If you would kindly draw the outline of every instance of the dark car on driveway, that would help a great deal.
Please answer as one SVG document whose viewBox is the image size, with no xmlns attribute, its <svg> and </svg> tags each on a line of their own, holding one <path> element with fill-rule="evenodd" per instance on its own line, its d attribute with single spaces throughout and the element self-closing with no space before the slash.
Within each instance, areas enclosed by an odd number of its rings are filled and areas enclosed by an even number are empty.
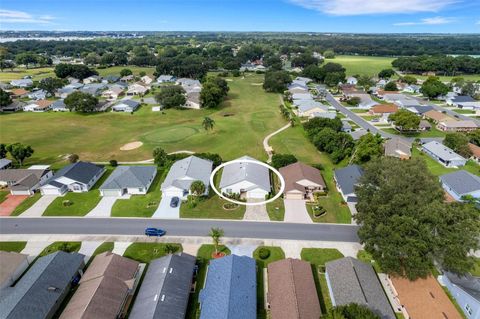
<svg viewBox="0 0 480 319">
<path fill-rule="evenodd" d="M 146 228 L 145 231 L 145 235 L 150 237 L 151 236 L 161 237 L 162 236 L 166 234 L 166 231 L 158 228 L 153 228 L 154 227 L 150 228 Z"/>
<path fill-rule="evenodd" d="M 174 208 L 178 206 L 179 202 L 179 198 L 177 197 L 172 197 L 171 201 L 170 202 L 170 207 Z"/>
</svg>

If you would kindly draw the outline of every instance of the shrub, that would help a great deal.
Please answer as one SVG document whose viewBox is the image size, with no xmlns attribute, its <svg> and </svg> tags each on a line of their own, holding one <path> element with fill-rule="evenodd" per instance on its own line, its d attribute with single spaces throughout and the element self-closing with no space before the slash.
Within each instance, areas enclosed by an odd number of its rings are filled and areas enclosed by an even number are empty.
<svg viewBox="0 0 480 319">
<path fill-rule="evenodd" d="M 270 250 L 268 248 L 264 247 L 263 247 L 259 249 L 258 254 L 259 258 L 263 260 L 267 259 L 268 257 L 269 259 L 270 254 Z"/>
<path fill-rule="evenodd" d="M 235 77 L 239 77 L 240 75 L 240 71 L 238 70 L 233 70 L 232 72 L 232 76 Z"/>
<path fill-rule="evenodd" d="M 119 166 L 118 165 L 118 164 L 117 160 L 112 159 L 112 160 L 109 161 L 110 165 L 113 167 Z"/>
<path fill-rule="evenodd" d="M 73 205 L 73 202 L 69 200 L 64 200 L 62 203 L 62 204 L 64 207 L 68 207 Z"/>
<path fill-rule="evenodd" d="M 173 254 L 177 252 L 179 247 L 176 245 L 170 244 L 166 244 L 165 247 L 165 252 L 168 254 Z"/>
<path fill-rule="evenodd" d="M 76 154 L 72 154 L 68 156 L 68 161 L 71 163 L 75 163 L 79 160 L 79 156 Z"/>
</svg>

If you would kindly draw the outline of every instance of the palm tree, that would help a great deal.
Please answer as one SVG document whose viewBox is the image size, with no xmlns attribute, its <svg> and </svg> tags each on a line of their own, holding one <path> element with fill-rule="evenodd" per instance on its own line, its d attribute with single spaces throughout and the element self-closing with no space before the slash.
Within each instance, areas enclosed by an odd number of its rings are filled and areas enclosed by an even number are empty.
<svg viewBox="0 0 480 319">
<path fill-rule="evenodd" d="M 209 236 L 212 238 L 215 249 L 215 253 L 217 256 L 218 252 L 218 247 L 220 242 L 220 238 L 223 237 L 224 233 L 223 229 L 212 227 L 210 231 Z"/>
<path fill-rule="evenodd" d="M 215 122 L 214 120 L 209 117 L 205 117 L 202 123 L 203 128 L 208 131 L 209 129 L 213 129 Z"/>
</svg>

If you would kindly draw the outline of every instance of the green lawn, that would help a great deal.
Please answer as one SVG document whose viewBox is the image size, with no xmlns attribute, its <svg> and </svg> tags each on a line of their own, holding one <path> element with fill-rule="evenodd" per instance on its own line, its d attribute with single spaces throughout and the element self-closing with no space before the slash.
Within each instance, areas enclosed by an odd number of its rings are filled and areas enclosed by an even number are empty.
<svg viewBox="0 0 480 319">
<path fill-rule="evenodd" d="M 442 165 L 438 162 L 426 154 L 414 147 L 412 150 L 412 157 L 419 157 L 425 160 L 428 168 L 433 175 L 438 176 L 459 170 L 459 169 L 468 171 L 473 174 L 480 176 L 480 166 L 470 159 L 465 166 L 458 168 L 460 169 L 454 168 L 447 168 Z"/>
<path fill-rule="evenodd" d="M 346 205 L 342 205 L 343 199 L 335 186 L 333 178 L 333 170 L 337 167 L 341 167 L 342 163 L 339 165 L 334 165 L 327 154 L 319 152 L 315 147 L 308 139 L 305 134 L 302 126 L 299 125 L 285 130 L 271 138 L 270 143 L 276 153 L 285 154 L 294 154 L 298 160 L 308 164 L 320 164 L 324 167 L 321 173 L 326 183 L 328 190 L 328 195 L 320 198 L 319 203 L 326 208 L 327 214 L 318 220 L 322 222 L 339 223 L 351 223 L 351 213 Z"/>
<path fill-rule="evenodd" d="M 407 136 L 407 137 L 422 138 L 443 137 L 445 137 L 446 133 L 437 129 L 434 125 L 430 130 L 417 133 L 401 133 L 397 130 L 394 128 L 382 128 L 382 131 L 393 134 Z"/>
<path fill-rule="evenodd" d="M 342 55 L 338 55 L 333 59 L 329 59 L 325 62 L 330 62 L 339 63 L 346 68 L 346 72 L 347 76 L 359 74 L 360 75 L 366 74 L 372 76 L 377 75 L 381 70 L 386 69 L 392 68 L 391 62 L 395 59 L 394 58 L 388 57 L 357 56 Z"/>
<path fill-rule="evenodd" d="M 40 193 L 35 193 L 35 194 L 27 198 L 17 206 L 10 216 L 17 216 L 19 215 L 29 208 L 34 204 L 40 199 L 41 195 Z"/>
<path fill-rule="evenodd" d="M 285 255 L 282 249 L 283 248 L 272 246 L 259 246 L 253 253 L 253 258 L 257 260 L 258 265 L 263 268 L 267 267 L 269 263 L 284 259 L 285 259 Z M 270 256 L 266 259 L 261 259 L 259 256 L 259 250 L 262 248 L 267 248 L 270 252 Z"/>
<path fill-rule="evenodd" d="M 4 201 L 9 193 L 11 192 L 7 191 L 0 191 L 0 203 Z"/>
<path fill-rule="evenodd" d="M 148 193 L 145 195 L 132 195 L 130 199 L 118 199 L 112 207 L 111 216 L 116 217 L 151 217 L 156 210 L 160 202 L 161 198 L 161 193 L 160 186 L 166 175 L 167 174 L 160 170 L 157 174 L 149 189 Z"/>
<path fill-rule="evenodd" d="M 21 252 L 25 247 L 27 242 L 0 242 L 0 251 L 17 252 Z"/>
<path fill-rule="evenodd" d="M 380 266 L 377 262 L 373 261 L 372 263 L 372 256 L 367 251 L 363 250 L 359 250 L 357 254 L 357 259 L 358 259 L 364 262 L 372 265 L 377 273 L 381 273 L 382 271 Z"/>
<path fill-rule="evenodd" d="M 480 277 L 480 258 L 476 258 L 476 262 L 474 267 L 470 272 L 473 276 Z"/>
<path fill-rule="evenodd" d="M 109 251 L 113 251 L 114 247 L 114 242 L 105 242 L 98 246 L 97 248 L 94 252 L 92 256 L 93 257 L 102 253 Z"/>
<path fill-rule="evenodd" d="M 81 246 L 81 242 L 55 242 L 45 248 L 40 254 L 39 257 L 43 256 L 48 255 L 57 251 L 74 252 L 78 252 Z"/>
<path fill-rule="evenodd" d="M 264 161 L 267 156 L 263 149 L 262 141 L 265 136 L 286 124 L 279 111 L 280 95 L 272 93 L 265 93 L 261 85 L 252 85 L 263 82 L 263 75 L 248 73 L 244 77 L 229 78 L 230 91 L 226 101 L 218 109 L 184 110 L 173 109 L 162 112 L 152 112 L 150 107 L 143 107 L 133 114 L 107 112 L 87 115 L 67 112 L 48 112 L 44 113 L 22 112 L 0 115 L 0 127 L 2 127 L 2 142 L 7 143 L 19 142 L 31 145 L 36 152 L 27 160 L 26 164 L 41 163 L 52 163 L 64 161 L 62 155 L 74 153 L 79 155 L 82 160 L 105 161 L 112 159 L 123 161 L 145 160 L 152 157 L 152 150 L 156 147 L 163 147 L 166 151 L 191 150 L 197 152 L 219 153 L 225 161 L 248 155 Z M 142 147 L 128 151 L 120 151 L 120 147 L 131 141 L 140 141 L 144 143 Z M 202 127 L 202 121 L 205 116 L 211 117 L 215 122 L 214 130 L 206 132 Z M 246 144 L 249 147 L 238 147 Z"/>
<path fill-rule="evenodd" d="M 209 261 L 212 259 L 212 254 L 214 251 L 214 246 L 209 244 L 205 244 L 199 247 L 197 254 L 197 259 L 198 271 L 194 293 L 190 295 L 187 311 L 185 318 L 188 319 L 195 319 L 199 318 L 200 311 L 199 307 L 198 300 L 199 293 L 204 286 Z M 220 246 L 218 249 L 228 255 L 232 252 L 225 246 Z"/>
<path fill-rule="evenodd" d="M 182 251 L 182 247 L 181 244 L 152 243 L 133 243 L 128 247 L 123 255 L 125 257 L 130 258 L 139 262 L 144 263 L 148 263 L 157 258 L 167 255 L 167 245 L 175 246 L 177 250 L 176 252 Z"/>
<path fill-rule="evenodd" d="M 64 196 L 58 197 L 49 205 L 43 214 L 43 216 L 84 216 L 92 210 L 101 200 L 100 192 L 98 189 L 114 169 L 107 166 L 107 170 L 90 191 L 81 193 L 68 192 Z M 64 206 L 63 202 L 69 200 L 72 204 L 69 206 Z"/>
<path fill-rule="evenodd" d="M 450 109 L 453 111 L 460 114 L 475 114 L 475 111 L 473 110 L 464 109 L 454 108 L 455 109 Z"/>
<path fill-rule="evenodd" d="M 185 202 L 181 204 L 180 209 L 180 218 L 195 218 L 218 219 L 234 219 L 239 220 L 243 219 L 245 213 L 246 207 L 245 205 L 240 205 L 236 208 L 231 210 L 227 210 L 223 208 L 223 204 L 229 203 L 218 196 L 210 189 L 209 196 L 204 198 L 200 198 L 197 203 L 196 207 L 190 207 L 188 203 Z"/>
<path fill-rule="evenodd" d="M 281 197 L 270 203 L 266 204 L 267 212 L 270 219 L 270 220 L 275 221 L 283 221 L 285 213 L 284 201 L 285 200 Z"/>
<path fill-rule="evenodd" d="M 350 108 L 349 110 L 353 112 L 354 113 L 366 113 L 369 111 L 366 109 Z"/>
</svg>

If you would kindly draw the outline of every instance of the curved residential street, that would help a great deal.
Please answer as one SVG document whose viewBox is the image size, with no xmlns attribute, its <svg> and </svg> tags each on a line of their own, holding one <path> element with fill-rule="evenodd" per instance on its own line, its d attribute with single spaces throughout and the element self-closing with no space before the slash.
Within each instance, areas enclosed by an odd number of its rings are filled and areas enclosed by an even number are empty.
<svg viewBox="0 0 480 319">
<path fill-rule="evenodd" d="M 146 227 L 155 227 L 165 229 L 168 236 L 206 236 L 212 227 L 219 227 L 223 229 L 226 237 L 244 238 L 301 240 L 346 242 L 357 243 L 359 240 L 357 234 L 358 226 L 335 224 L 309 224 L 273 222 L 228 221 L 218 220 L 195 220 L 191 219 L 173 220 L 164 220 L 145 218 L 58 218 L 54 217 L 26 218 L 9 217 L 0 219 L 0 234 L 7 235 L 13 234 L 20 235 L 33 235 L 37 234 L 50 235 L 143 235 Z"/>
</svg>

